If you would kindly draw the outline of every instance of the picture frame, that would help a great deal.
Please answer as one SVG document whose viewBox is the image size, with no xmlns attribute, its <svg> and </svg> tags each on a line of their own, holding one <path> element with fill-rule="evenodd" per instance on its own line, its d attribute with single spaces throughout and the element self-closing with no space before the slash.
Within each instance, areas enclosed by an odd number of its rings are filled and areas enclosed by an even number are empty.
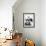
<svg viewBox="0 0 46 46">
<path fill-rule="evenodd" d="M 26 28 L 34 28 L 35 26 L 35 13 L 23 13 L 23 27 Z"/>
</svg>

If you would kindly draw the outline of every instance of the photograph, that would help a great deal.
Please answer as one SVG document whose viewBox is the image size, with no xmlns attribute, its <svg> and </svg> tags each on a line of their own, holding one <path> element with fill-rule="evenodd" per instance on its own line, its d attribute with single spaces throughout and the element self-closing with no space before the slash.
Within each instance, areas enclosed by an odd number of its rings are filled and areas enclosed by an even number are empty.
<svg viewBox="0 0 46 46">
<path fill-rule="evenodd" d="M 46 46 L 46 0 L 0 0 L 0 46 Z"/>
<path fill-rule="evenodd" d="M 24 13 L 23 16 L 23 26 L 26 27 L 32 28 L 35 27 L 35 13 Z"/>
</svg>

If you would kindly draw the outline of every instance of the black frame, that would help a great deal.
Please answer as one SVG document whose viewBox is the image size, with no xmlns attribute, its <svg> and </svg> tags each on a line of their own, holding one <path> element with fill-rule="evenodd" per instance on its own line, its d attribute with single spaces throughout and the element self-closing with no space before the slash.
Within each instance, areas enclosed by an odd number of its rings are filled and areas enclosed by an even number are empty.
<svg viewBox="0 0 46 46">
<path fill-rule="evenodd" d="M 23 27 L 26 28 L 34 28 L 35 26 L 35 13 L 23 13 Z M 33 20 L 33 26 L 31 27 L 25 27 L 24 24 L 24 15 L 26 14 L 33 14 L 33 18 L 34 22 Z"/>
</svg>

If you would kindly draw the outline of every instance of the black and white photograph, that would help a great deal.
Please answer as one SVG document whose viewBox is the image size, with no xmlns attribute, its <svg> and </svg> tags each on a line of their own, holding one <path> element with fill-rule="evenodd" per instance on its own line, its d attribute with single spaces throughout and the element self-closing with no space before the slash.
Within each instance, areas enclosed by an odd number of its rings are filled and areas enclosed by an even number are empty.
<svg viewBox="0 0 46 46">
<path fill-rule="evenodd" d="M 23 26 L 26 27 L 31 28 L 35 27 L 35 13 L 24 13 L 23 16 Z"/>
</svg>

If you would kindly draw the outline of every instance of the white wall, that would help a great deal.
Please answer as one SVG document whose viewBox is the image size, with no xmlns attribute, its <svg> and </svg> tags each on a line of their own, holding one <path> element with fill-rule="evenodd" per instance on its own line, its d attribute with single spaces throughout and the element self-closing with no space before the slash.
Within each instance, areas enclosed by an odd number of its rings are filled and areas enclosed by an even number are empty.
<svg viewBox="0 0 46 46">
<path fill-rule="evenodd" d="M 41 34 L 42 46 L 46 46 L 46 0 L 42 0 L 41 3 Z"/>
<path fill-rule="evenodd" d="M 36 46 L 45 46 L 46 46 L 46 0 L 21 0 L 23 1 L 19 4 L 20 3 L 16 3 L 13 7 L 13 10 L 15 18 L 14 17 L 15 21 L 15 30 L 16 28 L 19 32 L 23 32 L 25 38 L 26 36 L 28 39 L 32 39 L 36 41 L 35 45 L 36 43 Z M 23 12 L 30 12 L 28 13 L 34 12 L 35 14 L 35 28 L 31 29 L 33 28 L 23 28 Z M 18 2 L 20 2 L 19 0 Z M 27 35 L 28 33 L 28 37 Z M 42 45 L 40 45 L 40 44 L 41 44 Z"/>
<path fill-rule="evenodd" d="M 16 1 L 17 0 L 0 0 L 0 27 L 6 27 L 10 29 L 12 28 L 12 7 Z"/>
<path fill-rule="evenodd" d="M 18 4 L 17 3 L 13 6 L 14 18 L 15 19 L 14 25 L 15 24 L 15 29 L 18 30 L 18 32 L 22 32 L 23 33 L 23 37 L 26 39 L 26 38 L 31 39 L 35 41 L 36 46 L 41 46 L 41 33 L 40 33 L 41 32 L 41 27 L 40 27 L 40 17 L 41 17 L 41 1 L 40 0 L 22 0 L 22 2 Z M 25 28 L 23 27 L 23 13 L 35 13 L 35 28 Z M 21 0 L 20 0 L 21 1 Z M 16 6 L 17 5 L 17 6 Z"/>
</svg>

